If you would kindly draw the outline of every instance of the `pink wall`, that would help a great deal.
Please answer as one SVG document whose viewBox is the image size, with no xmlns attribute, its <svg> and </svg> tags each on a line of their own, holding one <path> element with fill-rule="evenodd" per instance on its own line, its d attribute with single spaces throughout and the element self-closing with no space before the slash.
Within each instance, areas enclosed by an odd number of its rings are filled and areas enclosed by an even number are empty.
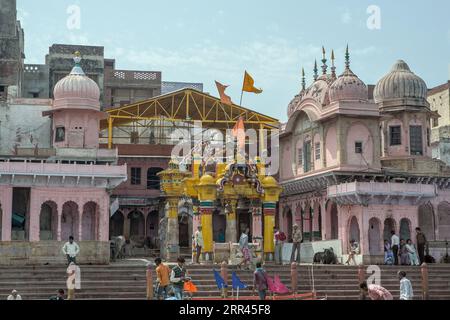
<svg viewBox="0 0 450 320">
<path fill-rule="evenodd" d="M 334 166 L 338 164 L 337 153 L 337 134 L 335 126 L 332 126 L 327 130 L 325 144 L 325 149 L 326 163 L 327 167 Z"/>
<path fill-rule="evenodd" d="M 347 164 L 353 165 L 366 166 L 366 161 L 369 165 L 373 164 L 373 141 L 372 136 L 366 126 L 360 123 L 355 123 L 348 129 L 347 136 L 346 146 Z M 362 142 L 363 150 L 362 154 L 355 153 L 355 142 Z"/>
</svg>

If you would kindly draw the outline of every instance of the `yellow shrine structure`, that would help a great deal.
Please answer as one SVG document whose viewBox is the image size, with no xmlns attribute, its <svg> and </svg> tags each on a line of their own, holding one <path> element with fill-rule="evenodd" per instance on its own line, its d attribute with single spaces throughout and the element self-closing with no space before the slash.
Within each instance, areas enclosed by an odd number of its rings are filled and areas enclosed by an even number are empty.
<svg viewBox="0 0 450 320">
<path fill-rule="evenodd" d="M 203 261 L 211 261 L 214 254 L 213 237 L 213 221 L 212 217 L 214 210 L 217 206 L 224 206 L 226 215 L 226 242 L 232 242 L 237 238 L 236 219 L 237 202 L 241 199 L 250 200 L 253 205 L 252 216 L 252 240 L 264 248 L 264 259 L 272 259 L 274 250 L 273 237 L 273 230 L 275 223 L 275 216 L 276 206 L 282 189 L 274 178 L 265 174 L 265 166 L 257 157 L 254 164 L 248 161 L 241 163 L 235 162 L 227 164 L 221 163 L 215 165 L 215 172 L 209 172 L 201 169 L 201 162 L 197 159 L 200 157 L 194 157 L 191 171 L 181 171 L 178 163 L 173 160 L 169 163 L 169 168 L 159 173 L 161 180 L 161 190 L 166 198 L 166 214 L 168 219 L 167 228 L 166 259 L 173 262 L 179 255 L 177 232 L 178 205 L 184 196 L 192 199 L 192 203 L 197 204 L 193 206 L 193 229 L 196 230 L 201 224 L 204 243 L 202 255 Z"/>
</svg>

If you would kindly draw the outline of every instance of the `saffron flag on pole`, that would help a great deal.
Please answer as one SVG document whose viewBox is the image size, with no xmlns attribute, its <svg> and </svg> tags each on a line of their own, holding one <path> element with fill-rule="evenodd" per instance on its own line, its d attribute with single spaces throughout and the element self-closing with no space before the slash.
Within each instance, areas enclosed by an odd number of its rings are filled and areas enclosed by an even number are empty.
<svg viewBox="0 0 450 320">
<path fill-rule="evenodd" d="M 254 80 L 245 70 L 245 73 L 243 87 L 242 91 L 256 93 L 254 94 L 259 94 L 263 92 L 263 90 L 259 89 L 254 86 Z"/>
<path fill-rule="evenodd" d="M 237 138 L 238 146 L 240 150 L 246 149 L 245 148 L 245 127 L 243 117 L 240 117 L 233 129 L 232 131 L 233 137 Z"/>
<path fill-rule="evenodd" d="M 224 85 L 220 83 L 217 81 L 215 81 L 220 97 L 222 103 L 230 105 L 233 104 L 230 97 L 229 96 L 225 94 L 225 91 L 228 86 L 229 85 Z"/>
</svg>

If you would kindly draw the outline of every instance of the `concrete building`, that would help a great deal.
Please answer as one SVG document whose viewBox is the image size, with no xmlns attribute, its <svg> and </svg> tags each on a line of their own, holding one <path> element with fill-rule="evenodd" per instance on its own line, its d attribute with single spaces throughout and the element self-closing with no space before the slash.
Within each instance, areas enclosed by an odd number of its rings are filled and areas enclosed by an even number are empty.
<svg viewBox="0 0 450 320">
<path fill-rule="evenodd" d="M 100 89 L 94 81 L 85 75 L 80 65 L 81 57 L 75 57 L 75 65 L 69 75 L 57 82 L 53 93 L 54 99 L 18 99 L 10 98 L 0 110 L 1 124 L 0 173 L 0 264 L 64 263 L 65 258 L 61 253 L 62 244 L 72 235 L 81 247 L 79 263 L 109 263 L 109 232 L 108 227 L 110 207 L 110 191 L 128 178 L 126 165 L 117 165 L 117 149 L 100 149 L 98 136 L 100 120 L 107 116 L 100 109 Z"/>
<path fill-rule="evenodd" d="M 421 227 L 430 242 L 430 253 L 438 259 L 445 253 L 445 240 L 450 238 L 450 168 L 443 162 L 432 158 L 430 139 L 430 121 L 438 117 L 427 101 L 427 88 L 425 82 L 411 71 L 405 62 L 397 61 L 389 73 L 378 82 L 373 93 L 374 101 L 368 99 L 368 87 L 351 71 L 348 51 L 344 73 L 337 78 L 333 60 L 330 74 L 327 67 L 325 56 L 320 77 L 315 67 L 314 82 L 307 88 L 304 79 L 301 92 L 293 99 L 288 108 L 289 119 L 280 137 L 281 170 L 280 182 L 284 190 L 280 198 L 278 217 L 278 226 L 291 236 L 294 222 L 299 225 L 304 234 L 306 253 L 302 259 L 312 259 L 312 253 L 331 245 L 344 263 L 350 248 L 349 241 L 354 240 L 360 244 L 361 251 L 358 260 L 367 263 L 383 263 L 383 241 L 389 239 L 392 230 L 402 238 L 415 240 L 414 228 Z"/>
<path fill-rule="evenodd" d="M 24 32 L 17 18 L 16 0 L 0 0 L 0 102 L 6 100 L 8 95 L 15 97 L 20 96 L 23 77 L 24 59 L 25 59 L 24 48 Z"/>
<path fill-rule="evenodd" d="M 431 141 L 433 158 L 439 159 L 450 165 L 450 81 L 427 91 L 428 93 L 428 101 L 432 110 L 438 113 L 440 117 L 433 120 L 431 124 Z"/>
</svg>

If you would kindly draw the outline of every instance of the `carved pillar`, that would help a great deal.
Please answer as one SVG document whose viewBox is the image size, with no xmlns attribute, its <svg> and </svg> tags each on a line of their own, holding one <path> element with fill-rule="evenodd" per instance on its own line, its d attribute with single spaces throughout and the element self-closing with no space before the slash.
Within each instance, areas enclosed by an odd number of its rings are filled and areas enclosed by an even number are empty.
<svg viewBox="0 0 450 320">
<path fill-rule="evenodd" d="M 85 203 L 81 202 L 81 207 L 79 204 L 78 207 L 78 216 L 77 214 L 78 220 L 78 231 L 78 241 L 81 241 L 82 239 L 82 224 L 84 212 L 84 204 Z"/>
<path fill-rule="evenodd" d="M 127 241 L 130 237 L 130 221 L 129 217 L 130 209 L 124 209 L 123 211 L 124 217 L 123 231 L 123 235 Z"/>
<path fill-rule="evenodd" d="M 275 224 L 275 214 L 276 202 L 263 202 L 264 225 L 264 255 L 266 260 L 272 261 L 274 257 L 273 258 L 274 250 L 274 243 L 273 239 L 274 235 L 273 229 Z"/>
<path fill-rule="evenodd" d="M 252 208 L 252 220 L 253 218 L 252 226 L 252 230 L 253 242 L 257 242 L 262 247 L 263 243 L 262 224 L 262 217 L 261 206 L 259 203 L 259 206 L 256 206 Z"/>
<path fill-rule="evenodd" d="M 168 197 L 167 202 L 167 209 L 166 213 L 167 221 L 166 247 L 167 248 L 166 257 L 167 261 L 176 261 L 179 255 L 180 250 L 179 245 L 179 235 L 178 212 L 178 207 L 179 197 Z"/>
<path fill-rule="evenodd" d="M 201 201 L 200 208 L 202 231 L 204 246 L 202 251 L 203 259 L 206 261 L 212 260 L 213 254 L 213 231 L 212 216 L 214 208 L 213 207 L 213 201 Z"/>
<path fill-rule="evenodd" d="M 227 209 L 229 210 L 226 214 L 226 232 L 225 236 L 226 238 L 226 242 L 228 242 L 235 243 L 237 240 L 236 215 L 237 199 L 229 199 L 227 205 Z"/>
<path fill-rule="evenodd" d="M 40 216 L 41 210 L 38 197 L 37 198 L 36 190 L 32 189 L 31 192 L 30 198 L 29 223 L 29 241 L 31 242 L 35 242 L 39 241 L 40 237 Z"/>
<path fill-rule="evenodd" d="M 62 220 L 63 206 L 63 202 L 61 201 L 57 201 L 57 241 L 62 241 L 61 237 L 62 231 L 62 224 L 61 226 Z"/>
</svg>

